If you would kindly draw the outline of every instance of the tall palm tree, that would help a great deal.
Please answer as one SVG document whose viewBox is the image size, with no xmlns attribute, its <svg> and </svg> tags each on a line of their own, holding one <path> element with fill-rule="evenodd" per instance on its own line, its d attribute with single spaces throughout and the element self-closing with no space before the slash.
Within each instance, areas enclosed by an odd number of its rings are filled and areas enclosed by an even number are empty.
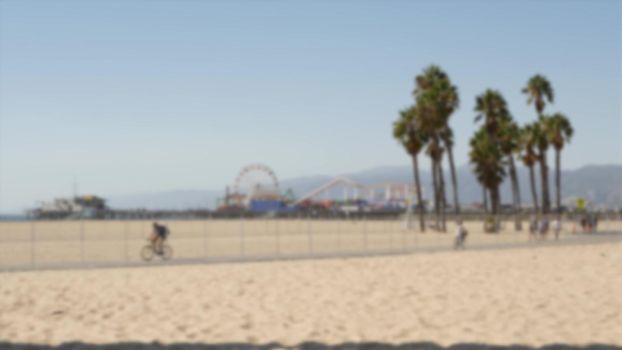
<svg viewBox="0 0 622 350">
<path fill-rule="evenodd" d="M 543 113 L 547 102 L 552 104 L 554 100 L 554 92 L 551 84 L 546 77 L 538 74 L 529 79 L 526 86 L 521 90 L 528 96 L 527 103 L 529 104 L 533 104 L 538 115 L 539 120 L 543 120 Z M 547 158 L 548 142 L 540 142 L 539 153 L 539 158 L 541 173 L 542 199 L 542 209 L 543 213 L 548 213 L 550 209 L 550 198 L 548 172 Z"/>
<path fill-rule="evenodd" d="M 444 192 L 444 188 L 442 185 L 442 176 L 441 172 L 442 170 L 439 165 L 443 156 L 444 150 L 439 137 L 436 135 L 432 135 L 427 144 L 426 152 L 431 160 L 431 168 L 434 191 L 434 198 L 436 217 L 436 228 L 444 231 L 445 227 L 443 211 L 445 211 Z"/>
<path fill-rule="evenodd" d="M 543 129 L 545 119 L 543 118 L 532 124 L 534 125 L 532 130 L 535 143 L 535 147 L 537 155 L 537 159 L 540 164 L 540 171 L 541 177 L 540 181 L 542 190 L 541 193 L 542 194 L 541 209 L 542 214 L 548 214 L 550 211 L 549 178 L 549 168 L 547 162 L 547 153 L 549 146 L 549 141 Z"/>
<path fill-rule="evenodd" d="M 458 192 L 458 185 L 453 154 L 453 135 L 449 124 L 449 120 L 454 111 L 459 107 L 459 98 L 456 86 L 452 84 L 447 74 L 439 67 L 435 65 L 431 65 L 424 70 L 423 74 L 417 76 L 415 81 L 416 87 L 413 93 L 418 104 L 425 104 L 428 110 L 427 117 L 434 119 L 429 123 L 432 132 L 438 134 L 444 145 L 444 148 L 447 153 L 450 169 L 453 192 L 453 199 L 454 209 L 456 214 L 460 214 L 460 204 Z M 444 189 L 442 189 L 443 195 L 444 197 Z M 441 178 L 443 177 L 441 169 Z"/>
<path fill-rule="evenodd" d="M 521 205 L 520 188 L 514 160 L 514 154 L 520 150 L 520 129 L 512 119 L 510 115 L 500 121 L 498 133 L 498 138 L 501 151 L 506 156 L 508 167 L 508 172 L 510 176 L 512 189 L 515 218 L 515 229 L 518 231 L 522 230 L 522 224 L 520 218 Z"/>
<path fill-rule="evenodd" d="M 556 199 L 558 218 L 559 219 L 561 215 L 561 152 L 565 144 L 569 143 L 574 133 L 573 127 L 567 117 L 564 114 L 556 113 L 551 116 L 544 117 L 543 122 L 543 130 L 549 142 L 555 150 L 556 156 Z"/>
<path fill-rule="evenodd" d="M 523 127 L 520 132 L 520 145 L 523 152 L 521 158 L 524 164 L 529 170 L 531 190 L 534 209 L 535 214 L 539 212 L 539 202 L 535 182 L 534 167 L 539 157 L 535 149 L 537 142 L 538 135 L 537 134 L 537 123 L 532 123 Z"/>
<path fill-rule="evenodd" d="M 429 138 L 426 149 L 426 154 L 430 157 L 431 165 L 432 182 L 434 197 L 434 209 L 436 220 L 436 229 L 444 230 L 444 218 L 445 204 L 443 200 L 445 196 L 441 180 L 442 175 L 439 165 L 443 157 L 444 151 L 439 131 L 443 129 L 442 121 L 438 117 L 436 106 L 436 99 L 434 95 L 430 93 L 425 93 L 420 86 L 430 87 L 429 81 L 422 76 L 417 76 L 417 87 L 414 93 L 416 100 L 417 111 L 415 119 L 416 129 L 421 131 L 430 137 Z"/>
<path fill-rule="evenodd" d="M 415 106 L 413 106 L 400 112 L 400 118 L 394 123 L 393 130 L 393 135 L 400 143 L 411 157 L 413 165 L 413 172 L 414 176 L 417 200 L 417 205 L 419 214 L 420 230 L 425 233 L 424 203 L 422 198 L 420 177 L 419 175 L 418 156 L 427 141 L 427 135 L 417 130 L 414 123 L 417 111 Z"/>
<path fill-rule="evenodd" d="M 505 120 L 510 118 L 510 114 L 507 108 L 507 103 L 499 91 L 488 89 L 484 92 L 476 97 L 476 101 L 475 110 L 477 113 L 475 120 L 476 122 L 483 121 L 483 124 L 480 133 L 486 133 L 486 147 L 489 147 L 497 152 L 501 153 L 499 136 L 501 125 Z M 491 205 L 494 214 L 498 211 L 501 199 L 498 185 L 494 189 L 487 187 L 491 197 Z M 480 144 L 485 141 L 479 140 Z M 498 207 L 494 208 L 495 204 Z"/>
<path fill-rule="evenodd" d="M 474 171 L 478 180 L 487 190 L 490 194 L 491 206 L 491 212 L 496 217 L 499 212 L 500 204 L 499 186 L 502 182 L 505 175 L 503 156 L 499 148 L 490 137 L 488 131 L 482 127 L 475 134 L 470 141 L 470 148 L 469 158 L 474 167 Z M 495 230 L 497 229 L 495 224 Z"/>
</svg>

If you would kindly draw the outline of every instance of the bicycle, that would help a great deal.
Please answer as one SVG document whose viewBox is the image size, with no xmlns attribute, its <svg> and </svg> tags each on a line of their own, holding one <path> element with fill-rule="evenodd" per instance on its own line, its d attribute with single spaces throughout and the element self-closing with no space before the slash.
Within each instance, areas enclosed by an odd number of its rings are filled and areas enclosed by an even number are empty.
<svg viewBox="0 0 622 350">
<path fill-rule="evenodd" d="M 163 260 L 171 260 L 173 253 L 172 247 L 164 241 L 160 246 L 161 250 L 157 250 L 154 244 L 150 242 L 150 243 L 143 247 L 141 251 L 141 256 L 144 261 L 151 261 L 155 256 L 159 256 Z"/>
</svg>

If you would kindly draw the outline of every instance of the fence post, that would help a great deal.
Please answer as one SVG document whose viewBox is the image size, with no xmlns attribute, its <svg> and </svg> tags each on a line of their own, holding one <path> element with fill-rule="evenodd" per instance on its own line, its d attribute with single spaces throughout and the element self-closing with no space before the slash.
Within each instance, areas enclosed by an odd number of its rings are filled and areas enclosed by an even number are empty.
<svg viewBox="0 0 622 350">
<path fill-rule="evenodd" d="M 244 219 L 245 221 L 243 214 L 241 215 L 240 226 L 240 253 L 243 258 L 245 255 L 245 244 Z"/>
<path fill-rule="evenodd" d="M 30 249 L 31 261 L 31 266 L 35 268 L 36 262 L 36 254 L 35 256 L 36 248 L 36 234 L 35 230 L 36 228 L 34 219 L 31 219 L 30 235 L 31 235 L 30 241 L 31 241 Z"/>
<path fill-rule="evenodd" d="M 208 259 L 208 246 L 207 227 L 207 220 L 210 218 L 206 218 L 203 222 L 203 229 L 204 247 L 204 258 L 207 259 Z"/>
<path fill-rule="evenodd" d="M 410 219 L 408 219 L 409 221 L 407 226 L 406 224 L 406 229 L 400 231 L 400 228 L 403 228 L 400 226 L 399 219 L 398 217 L 398 225 L 397 223 L 398 232 L 400 232 L 400 236 L 402 237 L 402 250 L 403 252 L 407 252 L 408 250 L 408 241 L 406 240 L 406 236 L 410 231 L 411 224 L 410 223 Z"/>
<path fill-rule="evenodd" d="M 275 220 L 275 226 L 276 246 L 276 251 L 277 257 L 280 257 L 281 255 L 281 240 L 279 226 L 279 218 L 277 217 L 273 220 Z"/>
<path fill-rule="evenodd" d="M 81 218 L 80 221 L 80 253 L 81 261 L 83 264 L 85 260 L 84 251 L 84 225 L 83 218 Z"/>
<path fill-rule="evenodd" d="M 413 245 L 412 249 L 413 251 L 417 249 L 418 247 L 418 234 L 422 234 L 423 232 L 422 230 L 421 232 L 421 227 L 419 225 L 418 228 L 414 229 L 412 233 L 413 235 Z M 424 229 L 425 227 L 425 222 L 424 224 Z"/>
<path fill-rule="evenodd" d="M 363 225 L 364 243 L 364 251 L 367 252 L 368 250 L 368 241 L 367 222 L 367 217 L 365 216 L 363 216 Z"/>
<path fill-rule="evenodd" d="M 124 222 L 124 247 L 125 259 L 126 263 L 129 262 L 129 239 L 128 224 L 129 226 L 127 219 L 126 219 L 122 222 Z"/>
<path fill-rule="evenodd" d="M 309 243 L 308 250 L 310 256 L 313 256 L 314 254 L 313 239 L 311 228 L 311 219 L 309 216 L 307 219 L 307 225 L 308 243 Z"/>
<path fill-rule="evenodd" d="M 341 217 L 337 217 L 337 246 L 338 252 L 341 252 L 342 250 L 342 231 L 341 233 L 342 225 L 342 219 Z"/>
<path fill-rule="evenodd" d="M 389 235 L 389 240 L 390 246 L 389 250 L 392 251 L 393 251 L 394 247 L 394 242 L 393 231 L 390 224 L 390 218 L 385 218 L 384 221 L 384 236 Z M 388 226 L 388 230 L 387 228 Z"/>
</svg>

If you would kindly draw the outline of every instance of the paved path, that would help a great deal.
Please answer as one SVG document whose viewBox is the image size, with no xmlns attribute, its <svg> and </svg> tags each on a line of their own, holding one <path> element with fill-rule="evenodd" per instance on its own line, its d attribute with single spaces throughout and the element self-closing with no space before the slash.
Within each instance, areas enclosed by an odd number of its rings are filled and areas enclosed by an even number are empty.
<svg viewBox="0 0 622 350">
<path fill-rule="evenodd" d="M 8 272 L 52 270 L 112 268 L 141 267 L 154 267 L 199 264 L 232 263 L 279 261 L 322 259 L 389 256 L 394 255 L 407 255 L 417 253 L 429 253 L 454 251 L 453 246 L 440 246 L 421 247 L 405 250 L 375 251 L 344 253 L 312 254 L 289 255 L 283 256 L 265 256 L 214 258 L 181 258 L 168 261 L 136 262 L 113 261 L 109 262 L 78 262 L 38 265 L 34 266 L 30 265 L 22 266 L 0 267 L 0 272 Z M 622 232 L 609 231 L 590 234 L 577 234 L 558 240 L 550 239 L 543 241 L 530 241 L 488 244 L 473 246 L 469 246 L 468 239 L 465 251 L 478 251 L 508 249 L 584 245 L 608 243 L 622 243 Z M 462 251 L 455 251 L 458 255 Z"/>
</svg>

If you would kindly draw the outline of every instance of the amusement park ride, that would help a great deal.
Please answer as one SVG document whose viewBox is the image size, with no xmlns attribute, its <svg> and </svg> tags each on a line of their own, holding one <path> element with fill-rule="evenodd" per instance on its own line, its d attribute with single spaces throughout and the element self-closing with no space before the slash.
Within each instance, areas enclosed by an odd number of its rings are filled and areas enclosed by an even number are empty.
<svg viewBox="0 0 622 350">
<path fill-rule="evenodd" d="M 239 173 L 235 180 L 232 194 L 227 186 L 224 198 L 218 210 L 247 210 L 253 212 L 278 212 L 287 210 L 287 201 L 286 196 L 280 193 L 279 184 L 278 180 L 274 172 L 269 167 L 262 164 L 251 164 L 243 168 Z"/>
<path fill-rule="evenodd" d="M 219 200 L 218 211 L 248 211 L 256 213 L 275 212 L 289 212 L 301 210 L 334 210 L 344 212 L 394 211 L 403 211 L 412 207 L 415 192 L 413 184 L 399 183 L 362 184 L 343 176 L 335 178 L 297 199 L 290 188 L 284 195 L 280 190 L 278 178 L 272 169 L 262 164 L 251 164 L 241 170 L 235 180 L 232 192 L 227 186 L 224 198 Z"/>
</svg>

